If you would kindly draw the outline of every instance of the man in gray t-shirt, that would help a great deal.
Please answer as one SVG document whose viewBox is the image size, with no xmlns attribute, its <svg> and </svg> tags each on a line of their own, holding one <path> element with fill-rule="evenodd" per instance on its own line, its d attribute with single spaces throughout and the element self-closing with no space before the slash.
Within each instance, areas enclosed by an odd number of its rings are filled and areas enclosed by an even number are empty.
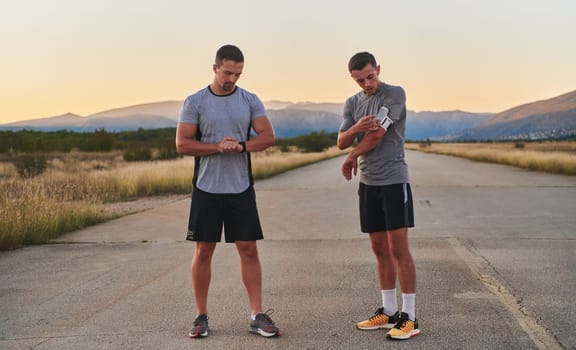
<svg viewBox="0 0 576 350">
<path fill-rule="evenodd" d="M 347 99 L 344 109 L 343 118 L 338 135 L 338 148 L 345 149 L 359 142 L 342 164 L 342 174 L 348 180 L 360 170 L 359 199 L 361 231 L 369 234 L 373 252 L 376 256 L 382 299 L 382 305 L 371 318 L 356 324 L 357 329 L 368 330 L 391 328 L 386 337 L 394 339 L 408 339 L 421 333 L 415 315 L 415 292 L 416 272 L 408 244 L 408 228 L 414 226 L 412 197 L 409 182 L 407 165 L 404 158 L 404 141 L 406 117 L 405 92 L 401 87 L 387 84 L 379 80 L 380 68 L 373 55 L 367 52 L 360 52 L 352 57 L 349 62 L 350 75 L 363 90 Z M 402 310 L 397 309 L 396 281 L 397 277 L 402 291 Z"/>
<path fill-rule="evenodd" d="M 211 262 L 217 243 L 221 240 L 222 228 L 225 232 L 225 241 L 235 243 L 240 256 L 242 279 L 247 291 L 251 315 L 249 331 L 267 337 L 280 335 L 280 331 L 262 307 L 262 276 L 256 241 L 263 238 L 256 203 L 250 158 L 250 152 L 262 151 L 275 143 L 274 131 L 259 97 L 235 85 L 244 67 L 243 53 L 234 45 L 225 45 L 217 51 L 214 69 L 214 80 L 209 86 L 186 98 L 181 112 L 176 135 L 176 145 L 178 153 L 195 157 L 192 194 L 187 239 L 196 242 L 192 263 L 192 281 L 197 314 L 189 334 L 191 338 L 208 337 L 208 319 L 207 300 L 211 274 Z M 251 130 L 257 135 L 250 139 Z"/>
</svg>

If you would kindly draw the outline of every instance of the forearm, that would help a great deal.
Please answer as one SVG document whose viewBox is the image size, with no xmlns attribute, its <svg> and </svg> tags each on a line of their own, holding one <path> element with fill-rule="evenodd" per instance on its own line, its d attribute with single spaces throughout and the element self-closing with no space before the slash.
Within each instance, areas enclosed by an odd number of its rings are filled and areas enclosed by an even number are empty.
<svg viewBox="0 0 576 350">
<path fill-rule="evenodd" d="M 376 131 L 369 132 L 364 136 L 360 142 L 349 154 L 344 161 L 341 168 L 342 174 L 346 180 L 350 180 L 354 174 L 356 175 L 358 166 L 357 157 L 366 153 L 374 149 L 385 133 L 385 129 L 380 129 Z"/>
<path fill-rule="evenodd" d="M 356 147 L 350 152 L 349 157 L 357 157 L 367 153 L 374 149 L 380 141 L 385 132 L 384 128 L 379 130 L 372 132 L 367 133 L 366 135 Z"/>
<path fill-rule="evenodd" d="M 343 150 L 353 145 L 354 141 L 357 137 L 358 133 L 354 131 L 354 128 L 347 129 L 349 130 L 339 132 L 338 135 L 337 141 L 337 145 L 339 149 Z"/>
<path fill-rule="evenodd" d="M 258 134 L 246 142 L 246 152 L 255 152 L 262 151 L 275 144 L 275 137 L 274 133 L 271 129 L 262 132 Z"/>
<path fill-rule="evenodd" d="M 194 139 L 179 139 L 176 146 L 178 153 L 182 155 L 195 156 L 207 156 L 213 154 L 219 153 L 219 143 L 204 143 Z"/>
<path fill-rule="evenodd" d="M 374 115 L 367 115 L 362 117 L 355 123 L 345 130 L 339 131 L 338 136 L 337 144 L 340 149 L 345 149 L 353 145 L 354 141 L 360 134 L 364 133 L 369 134 L 379 129 L 378 122 Z"/>
</svg>

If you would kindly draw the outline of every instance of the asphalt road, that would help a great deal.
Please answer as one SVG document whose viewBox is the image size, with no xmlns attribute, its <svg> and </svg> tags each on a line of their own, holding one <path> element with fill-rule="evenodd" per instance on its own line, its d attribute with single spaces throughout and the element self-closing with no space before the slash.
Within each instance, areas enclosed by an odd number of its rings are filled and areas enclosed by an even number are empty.
<svg viewBox="0 0 576 350">
<path fill-rule="evenodd" d="M 384 331 L 357 331 L 353 324 L 371 315 L 380 303 L 374 261 L 366 236 L 358 231 L 356 181 L 345 182 L 339 173 L 340 157 L 255 183 L 265 239 L 258 244 L 263 265 L 265 307 L 274 308 L 273 318 L 283 331 L 282 338 L 264 338 L 248 333 L 249 316 L 245 292 L 239 275 L 238 258 L 234 245 L 220 243 L 213 261 L 213 278 L 209 296 L 211 334 L 207 339 L 188 339 L 187 334 L 195 313 L 190 282 L 190 260 L 195 246 L 184 240 L 189 200 L 179 201 L 69 234 L 49 244 L 0 253 L 0 349 L 424 349 L 576 349 L 576 309 L 573 294 L 576 289 L 576 177 L 550 175 L 436 155 L 407 152 L 415 203 L 416 227 L 410 231 L 410 242 L 417 269 L 417 314 L 423 334 L 404 342 L 386 341 Z"/>
</svg>

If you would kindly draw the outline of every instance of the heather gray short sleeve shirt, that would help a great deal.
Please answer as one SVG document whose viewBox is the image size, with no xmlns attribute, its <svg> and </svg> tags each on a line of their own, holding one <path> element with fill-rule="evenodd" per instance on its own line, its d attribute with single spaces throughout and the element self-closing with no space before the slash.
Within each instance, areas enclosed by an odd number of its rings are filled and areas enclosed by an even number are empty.
<svg viewBox="0 0 576 350">
<path fill-rule="evenodd" d="M 395 123 L 390 126 L 378 145 L 372 150 L 359 158 L 360 180 L 363 184 L 378 186 L 402 183 L 409 183 L 408 169 L 404 157 L 404 149 L 406 114 L 406 96 L 402 87 L 389 85 L 383 83 L 379 90 L 376 94 L 368 96 L 361 92 L 348 98 L 344 107 L 343 120 L 340 127 L 340 131 L 348 130 L 353 125 L 362 117 L 366 115 L 376 115 L 381 106 L 386 105 L 390 111 L 388 115 Z M 365 134 L 364 133 L 357 136 L 357 142 L 361 141 Z"/>
<path fill-rule="evenodd" d="M 252 120 L 259 117 L 265 117 L 266 113 L 263 103 L 256 95 L 238 87 L 232 94 L 223 96 L 213 94 L 208 87 L 186 98 L 178 122 L 198 125 L 197 134 L 197 139 L 205 143 L 218 143 L 225 137 L 232 137 L 240 141 L 247 141 L 250 131 Z M 196 188 L 209 193 L 240 193 L 246 190 L 251 184 L 251 171 L 248 153 L 222 153 L 197 158 L 194 180 Z"/>
</svg>

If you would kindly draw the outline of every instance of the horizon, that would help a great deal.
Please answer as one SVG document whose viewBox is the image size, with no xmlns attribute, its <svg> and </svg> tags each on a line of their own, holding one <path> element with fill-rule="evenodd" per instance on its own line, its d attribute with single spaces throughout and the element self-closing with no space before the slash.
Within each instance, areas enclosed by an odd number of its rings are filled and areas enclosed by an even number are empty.
<svg viewBox="0 0 576 350">
<path fill-rule="evenodd" d="M 240 47 L 246 59 L 243 75 L 238 85 L 258 95 L 262 101 L 276 100 L 297 103 L 341 103 L 360 90 L 346 69 L 348 58 L 358 51 L 371 51 L 381 66 L 381 81 L 403 87 L 407 93 L 407 109 L 414 111 L 444 111 L 457 110 L 475 113 L 498 113 L 519 105 L 548 99 L 573 91 L 576 78 L 576 46 L 569 44 L 576 35 L 572 14 L 576 12 L 576 2 L 571 0 L 529 1 L 514 0 L 461 3 L 448 1 L 429 2 L 422 0 L 388 4 L 377 0 L 367 0 L 356 7 L 320 0 L 313 2 L 298 0 L 282 3 L 248 0 L 240 7 L 233 1 L 194 4 L 185 0 L 170 0 L 166 3 L 103 0 L 95 3 L 79 3 L 62 0 L 31 0 L 0 5 L 0 44 L 3 50 L 3 61 L 0 65 L 0 124 L 53 117 L 70 113 L 85 116 L 108 110 L 161 101 L 182 101 L 189 95 L 209 84 L 213 78 L 212 66 L 215 52 L 221 45 L 231 43 Z"/>
<path fill-rule="evenodd" d="M 61 114 L 41 117 L 33 118 L 28 118 L 6 122 L 2 122 L 2 118 L 0 118 L 0 126 L 8 124 L 45 119 L 54 118 L 70 115 L 77 117 L 84 118 L 90 117 L 93 115 L 105 112 L 110 111 L 154 104 L 177 102 L 180 103 L 185 101 L 183 100 L 175 100 L 155 101 L 124 106 L 120 106 L 97 111 L 83 115 L 70 111 Z M 544 98 L 540 100 L 532 101 L 528 101 L 515 106 L 511 106 L 503 110 L 495 112 L 480 112 L 458 109 L 432 110 L 425 110 L 427 109 L 420 110 L 408 108 L 406 110 L 417 113 L 426 112 L 445 112 L 458 111 L 467 113 L 484 114 L 488 113 L 491 114 L 497 114 L 522 105 L 543 101 L 572 92 L 576 91 L 575 89 L 556 96 L 552 96 L 548 98 Z M 272 99 L 273 100 L 262 101 L 265 106 L 268 103 L 308 104 L 344 104 L 344 102 L 325 102 L 299 101 L 295 102 L 286 100 Z"/>
<path fill-rule="evenodd" d="M 134 105 L 120 106 L 104 110 L 97 111 L 82 115 L 69 111 L 61 114 L 34 118 L 29 118 L 2 123 L 0 117 L 0 126 L 8 124 L 54 118 L 70 115 L 81 118 L 87 118 L 99 113 L 121 109 L 131 108 L 154 104 L 177 102 L 184 102 L 184 100 L 167 100 L 165 101 L 157 101 L 145 103 L 139 103 Z M 302 101 L 294 102 L 285 100 L 281 100 L 273 99 L 275 100 L 262 101 L 265 106 L 268 103 L 306 104 L 344 104 L 344 102 L 322 102 Z M 457 109 L 450 109 L 438 111 L 426 110 L 417 110 L 408 108 L 407 110 L 415 113 L 428 112 L 445 112 L 458 111 L 468 113 L 482 114 L 489 113 L 496 114 L 504 111 L 494 112 L 474 112 Z M 527 103 L 536 102 L 538 101 L 525 102 Z M 509 108 L 517 107 L 516 105 Z"/>
</svg>

